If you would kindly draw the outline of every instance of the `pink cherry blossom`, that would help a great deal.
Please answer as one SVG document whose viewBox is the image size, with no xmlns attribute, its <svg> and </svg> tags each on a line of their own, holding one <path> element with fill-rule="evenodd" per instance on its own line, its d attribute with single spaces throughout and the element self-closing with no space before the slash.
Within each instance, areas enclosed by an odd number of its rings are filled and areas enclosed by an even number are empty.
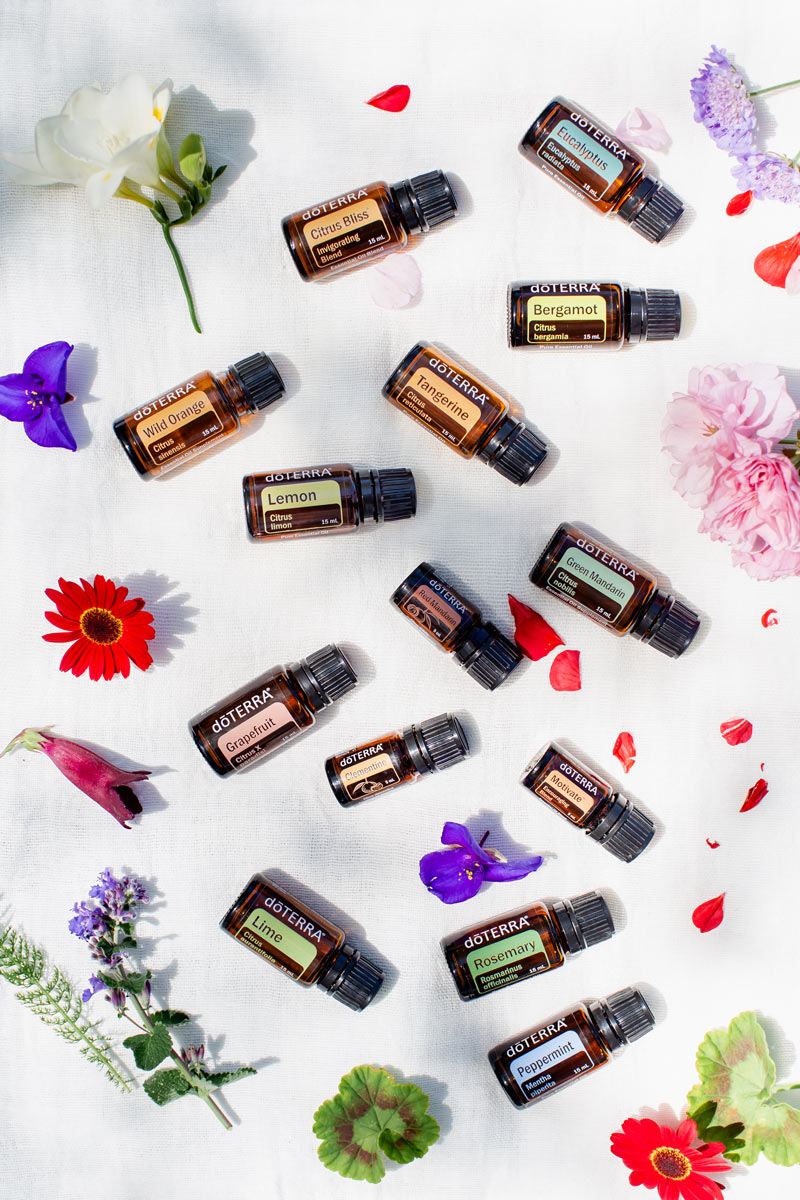
<svg viewBox="0 0 800 1200">
<path fill-rule="evenodd" d="M 731 546 L 733 561 L 754 578 L 771 580 L 800 573 L 800 481 L 796 470 L 784 455 L 753 453 L 745 457 L 734 457 L 718 475 L 708 500 L 699 529 L 714 540 L 727 542 Z"/>
<path fill-rule="evenodd" d="M 635 107 L 628 112 L 618 126 L 615 132 L 618 137 L 630 143 L 658 151 L 667 150 L 671 143 L 671 139 L 659 117 L 641 108 Z"/>
</svg>

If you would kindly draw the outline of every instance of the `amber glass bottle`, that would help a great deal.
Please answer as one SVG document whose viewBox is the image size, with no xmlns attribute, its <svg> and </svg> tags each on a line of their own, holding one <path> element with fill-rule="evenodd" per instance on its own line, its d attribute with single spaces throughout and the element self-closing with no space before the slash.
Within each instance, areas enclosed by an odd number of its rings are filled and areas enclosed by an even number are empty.
<svg viewBox="0 0 800 1200">
<path fill-rule="evenodd" d="M 363 1010 L 378 992 L 384 980 L 383 970 L 345 941 L 345 932 L 258 873 L 249 882 L 220 923 L 220 927 L 238 941 L 304 986 L 316 984 L 346 1006 L 357 1011 Z"/>
<path fill-rule="evenodd" d="M 285 392 L 284 384 L 274 362 L 265 354 L 257 353 L 232 365 L 227 373 L 216 376 L 204 371 L 118 420 L 114 423 L 114 432 L 137 471 L 146 478 L 162 475 L 238 433 L 242 423 L 277 400 Z"/>
<path fill-rule="evenodd" d="M 224 776 L 247 767 L 274 751 L 314 724 L 317 712 L 340 698 L 357 684 L 357 677 L 349 661 L 336 645 L 328 645 L 305 659 L 286 667 L 275 667 L 203 712 L 190 722 L 190 732 L 201 754 L 218 774 Z"/>
<path fill-rule="evenodd" d="M 644 850 L 654 835 L 654 826 L 651 820 L 626 797 L 613 789 L 612 785 L 593 772 L 579 758 L 552 742 L 527 765 L 520 783 L 563 817 L 585 832 L 618 858 L 629 863 Z"/>
<path fill-rule="evenodd" d="M 453 217 L 459 207 L 445 172 L 433 171 L 390 186 L 383 181 L 367 184 L 285 217 L 282 222 L 284 236 L 299 274 L 306 280 L 317 280 L 359 266 L 403 248 L 411 236 L 423 233 Z"/>
<path fill-rule="evenodd" d="M 605 1065 L 616 1051 L 650 1032 L 656 1023 L 644 996 L 636 989 L 628 987 L 609 995 L 603 1000 L 580 1005 L 551 1019 L 547 1024 L 498 1045 L 489 1054 L 489 1061 L 504 1092 L 516 1107 L 526 1107 L 575 1081 L 578 1077 Z"/>
<path fill-rule="evenodd" d="M 416 511 L 416 492 L 413 474 L 407 469 L 356 471 L 348 463 L 324 466 L 291 469 L 244 477 L 242 484 L 248 532 L 254 540 L 277 540 L 357 530 L 366 522 L 396 521 L 412 517 Z"/>
<path fill-rule="evenodd" d="M 522 656 L 517 646 L 503 635 L 492 623 L 483 621 L 479 610 L 452 588 L 427 562 L 423 562 L 403 581 L 391 596 L 391 600 L 402 613 L 412 621 L 445 651 L 454 654 L 461 666 L 487 690 L 495 690 L 519 664 Z"/>
<path fill-rule="evenodd" d="M 574 194 L 579 196 L 601 214 L 614 213 L 650 242 L 659 242 L 681 217 L 684 207 L 679 198 L 655 178 L 645 173 L 646 162 L 637 150 L 629 146 L 587 113 L 563 97 L 556 97 L 545 107 L 525 134 L 518 148 L 526 158 Z"/>
<path fill-rule="evenodd" d="M 469 745 L 462 726 L 455 716 L 445 713 L 399 732 L 390 733 L 372 742 L 360 745 L 342 754 L 328 758 L 324 766 L 331 789 L 341 805 L 346 807 L 382 792 L 417 779 L 423 774 L 448 768 L 469 755 Z"/>
<path fill-rule="evenodd" d="M 633 559 L 619 551 L 606 539 L 601 540 L 578 526 L 564 523 L 560 525 L 530 572 L 529 579 L 540 588 L 555 595 L 616 635 L 629 634 L 672 658 L 678 657 L 687 650 L 700 627 L 699 614 L 659 587 L 656 578 Z"/>
<path fill-rule="evenodd" d="M 508 290 L 508 340 L 511 347 L 533 346 L 540 347 L 557 346 L 619 348 L 627 342 L 674 340 L 678 335 L 681 327 L 681 306 L 679 294 L 669 290 L 626 288 L 620 283 L 547 281 L 512 283 Z"/>
<path fill-rule="evenodd" d="M 461 1000 L 468 1001 L 561 966 L 566 957 L 610 938 L 615 932 L 613 920 L 603 897 L 598 892 L 590 892 L 564 901 L 540 902 L 471 927 L 441 942 L 444 954 Z"/>
<path fill-rule="evenodd" d="M 383 395 L 467 459 L 475 455 L 517 485 L 527 483 L 546 458 L 548 446 L 523 421 L 511 416 L 509 398 L 499 393 L 465 363 L 433 344 L 417 343 L 400 362 L 382 388 Z"/>
</svg>

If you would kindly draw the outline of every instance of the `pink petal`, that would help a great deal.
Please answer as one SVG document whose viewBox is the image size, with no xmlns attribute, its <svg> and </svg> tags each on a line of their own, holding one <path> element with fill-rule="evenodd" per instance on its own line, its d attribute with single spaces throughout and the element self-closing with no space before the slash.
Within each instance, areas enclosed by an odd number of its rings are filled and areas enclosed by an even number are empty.
<svg viewBox="0 0 800 1200">
<path fill-rule="evenodd" d="M 707 838 L 706 842 L 710 849 L 714 849 L 719 848 L 720 844 L 718 841 L 713 841 Z"/>
<path fill-rule="evenodd" d="M 744 802 L 739 811 L 746 812 L 757 806 L 768 793 L 768 783 L 761 777 L 748 791 L 747 795 Z"/>
<path fill-rule="evenodd" d="M 699 931 L 703 933 L 713 930 L 721 924 L 724 916 L 724 904 L 725 892 L 718 896 L 699 905 L 692 914 L 692 922 Z"/>
<path fill-rule="evenodd" d="M 741 214 L 749 208 L 753 197 L 753 192 L 749 190 L 736 195 L 731 199 L 726 207 L 726 214 L 730 216 L 736 216 Z"/>
<path fill-rule="evenodd" d="M 630 110 L 619 124 L 615 132 L 622 140 L 659 151 L 667 149 L 671 143 L 671 139 L 659 117 L 643 109 L 637 107 Z"/>
<path fill-rule="evenodd" d="M 386 309 L 397 309 L 407 307 L 419 294 L 421 287 L 421 275 L 418 265 L 409 253 L 397 253 L 388 256 L 380 261 L 366 273 L 366 280 L 369 293 L 375 304 Z"/>
<path fill-rule="evenodd" d="M 749 741 L 752 735 L 753 729 L 752 723 L 743 718 L 738 718 L 721 723 L 720 728 L 720 732 L 729 745 L 737 745 Z"/>
<path fill-rule="evenodd" d="M 43 738 L 41 749 L 71 783 L 103 808 L 121 824 L 128 828 L 126 822 L 142 810 L 129 785 L 147 778 L 150 772 L 141 770 L 131 772 L 118 768 L 87 747 L 65 739 L 46 734 Z M 125 802 L 124 794 L 126 790 L 131 794 L 130 808 Z"/>
<path fill-rule="evenodd" d="M 379 93 L 371 98 L 366 103 L 381 110 L 391 112 L 402 112 L 408 104 L 411 95 L 410 88 L 406 85 L 394 85 L 384 91 Z"/>
<path fill-rule="evenodd" d="M 617 737 L 612 752 L 622 765 L 625 773 L 627 774 L 633 765 L 636 759 L 636 749 L 632 735 L 628 732 L 621 732 Z"/>
<path fill-rule="evenodd" d="M 788 273 L 800 255 L 800 232 L 793 237 L 785 241 L 768 246 L 757 255 L 754 261 L 754 270 L 759 277 L 772 286 L 779 287 L 784 287 Z"/>
<path fill-rule="evenodd" d="M 792 295 L 800 292 L 800 256 L 794 263 L 787 274 L 784 286 L 787 293 Z"/>
<path fill-rule="evenodd" d="M 565 650 L 558 654 L 551 665 L 549 676 L 550 685 L 555 691 L 576 691 L 581 689 L 580 665 L 579 664 L 580 652 L 575 650 Z"/>
<path fill-rule="evenodd" d="M 761 620 L 762 626 L 767 627 L 778 624 L 779 620 L 776 610 L 771 608 L 765 611 L 762 615 Z"/>
<path fill-rule="evenodd" d="M 561 638 L 537 612 L 518 600 L 513 595 L 508 594 L 509 605 L 515 624 L 514 639 L 524 654 L 534 662 L 546 657 L 556 646 L 565 644 Z"/>
</svg>

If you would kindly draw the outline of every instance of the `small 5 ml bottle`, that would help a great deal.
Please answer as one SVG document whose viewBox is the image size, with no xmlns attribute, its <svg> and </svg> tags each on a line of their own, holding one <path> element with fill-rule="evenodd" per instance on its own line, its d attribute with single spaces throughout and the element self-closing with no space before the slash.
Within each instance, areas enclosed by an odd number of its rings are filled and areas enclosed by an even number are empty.
<svg viewBox="0 0 800 1200">
<path fill-rule="evenodd" d="M 437 170 L 390 185 L 384 182 L 369 183 L 289 215 L 282 220 L 283 233 L 297 270 L 304 280 L 319 280 L 403 249 L 411 236 L 426 232 L 456 215 L 459 206 L 445 172 Z"/>
<path fill-rule="evenodd" d="M 542 111 L 525 134 L 519 146 L 520 152 L 535 165 L 602 214 L 613 213 L 650 242 L 659 243 L 681 217 L 684 207 L 678 196 L 652 176 L 645 173 L 646 163 L 641 154 L 571 101 L 559 96 L 554 98 Z"/>
<path fill-rule="evenodd" d="M 586 833 L 616 857 L 630 863 L 648 846 L 655 832 L 653 821 L 626 797 L 617 792 L 610 783 L 595 773 L 579 759 L 555 743 L 551 743 L 528 764 L 521 779 L 521 784 L 566 819 Z"/>
<path fill-rule="evenodd" d="M 497 688 L 520 663 L 522 655 L 518 647 L 501 633 L 493 623 L 482 620 L 480 611 L 448 584 L 429 563 L 423 562 L 399 585 L 390 599 L 402 613 L 412 621 L 446 652 L 453 653 L 461 666 L 488 691 Z"/>
<path fill-rule="evenodd" d="M 328 645 L 304 659 L 287 666 L 275 667 L 206 710 L 191 721 L 189 727 L 198 749 L 217 774 L 224 776 L 247 767 L 276 750 L 314 724 L 317 712 L 339 699 L 357 684 L 357 675 L 339 646 Z"/>
<path fill-rule="evenodd" d="M 416 488 L 412 472 L 407 469 L 395 469 L 356 471 L 347 463 L 326 466 L 291 469 L 246 476 L 242 483 L 248 532 L 253 540 L 279 540 L 331 533 L 355 531 L 367 521 L 377 522 L 403 520 L 414 516 L 416 511 Z"/>
<path fill-rule="evenodd" d="M 203 371 L 116 421 L 113 428 L 128 457 L 139 474 L 147 478 L 160 476 L 231 437 L 238 435 L 242 423 L 277 400 L 285 392 L 285 385 L 272 359 L 260 352 L 232 364 L 226 373 L 216 376 L 207 371 Z"/>
<path fill-rule="evenodd" d="M 383 970 L 347 942 L 345 932 L 262 875 L 255 874 L 220 922 L 220 927 L 228 934 L 304 986 L 316 984 L 352 1010 L 361 1011 L 370 1003 L 384 982 Z"/>
<path fill-rule="evenodd" d="M 603 897 L 594 891 L 563 901 L 539 902 L 487 922 L 483 922 L 442 941 L 441 946 L 461 1000 L 469 1001 L 563 965 L 566 957 L 610 938 L 615 932 L 613 920 Z"/>
<path fill-rule="evenodd" d="M 686 651 L 700 628 L 700 615 L 660 587 L 651 572 L 604 540 L 599 539 L 579 526 L 565 523 L 560 525 L 530 572 L 529 578 L 538 587 L 560 598 L 617 636 L 629 634 L 672 658 L 678 657 Z"/>
<path fill-rule="evenodd" d="M 628 288 L 619 283 L 546 281 L 511 283 L 508 289 L 508 340 L 511 347 L 531 346 L 546 347 L 554 346 L 619 348 L 630 342 L 675 340 L 681 329 L 681 297 L 673 290 Z"/>
<path fill-rule="evenodd" d="M 382 394 L 392 403 L 403 410 L 466 458 L 476 456 L 518 486 L 528 482 L 547 457 L 547 446 L 525 422 L 510 415 L 510 398 L 499 393 L 479 377 L 471 367 L 434 344 L 417 343 L 400 362 L 382 388 Z"/>
<path fill-rule="evenodd" d="M 524 1108 L 574 1082 L 577 1078 L 605 1065 L 623 1046 L 639 1039 L 653 1029 L 655 1020 L 644 996 L 637 989 L 626 987 L 600 1000 L 577 1006 L 552 1018 L 544 1025 L 496 1046 L 487 1057 L 504 1092 L 516 1107 Z"/>
<path fill-rule="evenodd" d="M 325 765 L 328 782 L 339 803 L 346 807 L 390 789 L 415 780 L 429 772 L 445 769 L 469 756 L 469 744 L 462 726 L 454 715 L 446 713 L 417 724 L 413 724 L 401 732 L 390 733 L 375 741 L 358 746 L 342 754 L 328 758 Z"/>
</svg>

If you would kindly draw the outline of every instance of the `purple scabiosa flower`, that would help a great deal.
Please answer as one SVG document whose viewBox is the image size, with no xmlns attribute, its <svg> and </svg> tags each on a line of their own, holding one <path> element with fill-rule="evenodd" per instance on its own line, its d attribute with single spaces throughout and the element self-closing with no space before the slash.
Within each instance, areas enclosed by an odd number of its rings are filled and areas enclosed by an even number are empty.
<svg viewBox="0 0 800 1200">
<path fill-rule="evenodd" d="M 106 924 L 103 912 L 99 907 L 89 905 L 86 901 L 73 904 L 73 911 L 76 915 L 68 923 L 69 931 L 82 940 L 90 942 L 106 933 Z"/>
<path fill-rule="evenodd" d="M 743 79 L 724 52 L 713 46 L 698 74 L 691 82 L 690 92 L 694 105 L 694 117 L 696 122 L 703 124 L 718 147 L 735 156 L 745 155 L 755 151 L 756 112 Z"/>
<path fill-rule="evenodd" d="M 76 443 L 63 414 L 61 406 L 72 398 L 66 391 L 66 361 L 74 347 L 66 342 L 60 341 L 44 345 L 33 351 L 26 360 L 21 373 L 0 377 L 0 414 L 10 420 L 23 422 L 25 431 L 30 440 L 42 446 L 66 448 L 75 452 Z"/>
<path fill-rule="evenodd" d="M 105 989 L 106 985 L 95 975 L 91 975 L 89 979 L 89 986 L 82 992 L 82 1001 L 86 1003 L 99 991 Z"/>
<path fill-rule="evenodd" d="M 523 878 L 540 867 L 543 860 L 541 856 L 533 856 L 519 859 L 514 862 L 502 862 L 497 853 L 478 842 L 464 825 L 454 822 L 445 822 L 440 840 L 447 848 L 424 855 L 420 862 L 420 879 L 428 889 L 442 901 L 449 904 L 462 902 L 476 894 L 484 881 L 507 881 Z"/>
<path fill-rule="evenodd" d="M 147 892 L 141 881 L 134 876 L 125 876 L 121 879 L 116 879 L 111 873 L 108 867 L 98 875 L 98 882 L 89 891 L 89 895 L 99 901 L 102 909 L 113 921 L 135 921 L 139 903 L 147 901 Z"/>
<path fill-rule="evenodd" d="M 732 174 L 743 190 L 750 190 L 756 199 L 771 199 L 786 203 L 800 204 L 800 169 L 790 160 L 782 156 L 772 153 L 753 152 L 739 157 L 737 166 L 732 169 Z"/>
</svg>

